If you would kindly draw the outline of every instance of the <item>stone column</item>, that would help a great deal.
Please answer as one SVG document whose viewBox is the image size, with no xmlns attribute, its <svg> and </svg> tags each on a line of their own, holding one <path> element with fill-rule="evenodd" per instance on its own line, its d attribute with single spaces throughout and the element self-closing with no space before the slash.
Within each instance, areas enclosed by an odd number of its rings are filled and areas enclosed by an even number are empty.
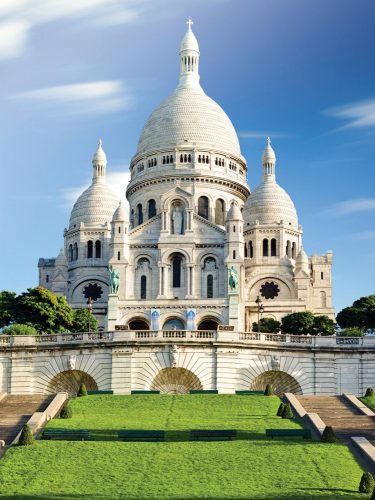
<svg viewBox="0 0 375 500">
<path fill-rule="evenodd" d="M 112 369 L 111 388 L 114 392 L 114 394 L 123 394 L 130 393 L 131 389 L 132 377 L 132 349 L 128 348 L 119 348 L 117 349 L 113 349 L 112 354 Z"/>
<path fill-rule="evenodd" d="M 237 379 L 237 370 L 236 363 L 238 354 L 237 350 L 229 348 L 227 349 L 223 348 L 223 349 L 218 348 L 216 354 L 216 387 L 219 393 L 234 393 L 236 389 Z"/>
<path fill-rule="evenodd" d="M 118 296 L 115 294 L 109 294 L 108 297 L 108 303 L 107 322 L 106 329 L 109 331 L 114 331 L 118 320 Z"/>
</svg>

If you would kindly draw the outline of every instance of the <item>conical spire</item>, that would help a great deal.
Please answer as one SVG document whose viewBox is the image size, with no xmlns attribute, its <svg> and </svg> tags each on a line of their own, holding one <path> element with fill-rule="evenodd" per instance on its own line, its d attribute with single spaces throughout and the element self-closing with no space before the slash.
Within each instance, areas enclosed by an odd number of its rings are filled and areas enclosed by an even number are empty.
<svg viewBox="0 0 375 500">
<path fill-rule="evenodd" d="M 295 273 L 298 274 L 302 271 L 303 272 L 308 276 L 309 274 L 309 259 L 302 246 L 298 254 L 297 255 L 295 263 Z"/>
<path fill-rule="evenodd" d="M 99 139 L 97 149 L 93 157 L 92 163 L 93 165 L 93 182 L 97 182 L 104 181 L 105 177 L 107 161 L 105 152 L 102 148 L 102 141 L 103 140 Z"/>
<path fill-rule="evenodd" d="M 276 156 L 274 151 L 271 145 L 271 141 L 270 137 L 267 137 L 267 142 L 262 156 L 263 174 L 263 180 L 275 180 L 275 172 Z"/>
<path fill-rule="evenodd" d="M 199 86 L 199 57 L 200 55 L 198 42 L 191 28 L 193 22 L 190 18 L 187 22 L 188 26 L 188 30 L 182 40 L 179 54 L 180 58 L 180 77 L 179 86 Z"/>
</svg>

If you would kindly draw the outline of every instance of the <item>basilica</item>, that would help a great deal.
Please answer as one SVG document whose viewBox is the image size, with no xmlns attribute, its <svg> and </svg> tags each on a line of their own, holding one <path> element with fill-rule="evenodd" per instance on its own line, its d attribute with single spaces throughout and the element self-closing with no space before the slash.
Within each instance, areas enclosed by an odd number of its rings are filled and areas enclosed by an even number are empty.
<svg viewBox="0 0 375 500">
<path fill-rule="evenodd" d="M 276 181 L 276 155 L 269 138 L 265 139 L 265 147 L 259 168 L 260 185 L 251 192 L 248 184 L 246 159 L 242 156 L 237 134 L 229 118 L 220 106 L 206 95 L 200 84 L 199 72 L 200 50 L 190 22 L 179 51 L 180 76 L 178 84 L 173 94 L 163 101 L 150 116 L 141 133 L 136 151 L 130 163 L 130 182 L 126 188 L 127 206 L 123 206 L 106 184 L 107 158 L 100 140 L 92 161 L 92 183 L 79 197 L 73 206 L 68 227 L 64 231 L 64 245 L 57 258 L 39 258 L 39 284 L 59 295 L 65 295 L 73 308 L 90 307 L 104 330 L 222 330 L 249 331 L 260 316 L 279 320 L 291 312 L 311 311 L 315 314 L 333 317 L 331 276 L 332 252 L 308 257 L 302 245 L 302 228 L 298 221 L 296 209 L 289 195 Z"/>
</svg>

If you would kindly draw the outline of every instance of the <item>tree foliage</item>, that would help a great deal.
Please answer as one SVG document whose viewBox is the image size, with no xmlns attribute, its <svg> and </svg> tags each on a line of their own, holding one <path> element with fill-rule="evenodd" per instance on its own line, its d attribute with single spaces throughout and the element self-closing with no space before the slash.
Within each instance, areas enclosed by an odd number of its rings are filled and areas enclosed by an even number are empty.
<svg viewBox="0 0 375 500">
<path fill-rule="evenodd" d="M 7 291 L 0 291 L 0 328 L 8 325 L 14 321 L 14 315 L 16 299 L 16 293 Z"/>
<path fill-rule="evenodd" d="M 259 320 L 260 328 L 260 332 L 267 333 L 277 333 L 280 331 L 281 327 L 281 323 L 278 321 L 272 318 L 263 318 Z M 259 323 L 255 322 L 252 325 L 252 331 L 254 332 L 258 332 L 258 324 Z"/>
<path fill-rule="evenodd" d="M 329 335 L 335 335 L 336 331 L 336 325 L 335 321 L 330 318 L 326 315 L 321 315 L 319 316 L 315 316 L 314 318 L 313 333 L 316 335 L 328 336 Z"/>
<path fill-rule="evenodd" d="M 346 328 L 357 327 L 364 331 L 369 330 L 375 330 L 375 295 L 369 295 L 371 296 L 363 297 L 353 302 L 352 306 L 345 308 L 337 314 L 337 322 L 341 328 Z"/>
<path fill-rule="evenodd" d="M 346 328 L 342 329 L 339 333 L 340 336 L 347 337 L 360 337 L 364 336 L 364 331 L 361 329 L 357 327 L 349 327 L 351 328 Z"/>
<path fill-rule="evenodd" d="M 89 331 L 93 332 L 97 331 L 99 323 L 95 317 L 88 308 L 83 308 L 81 309 L 77 309 L 73 311 L 73 323 L 71 329 L 72 332 L 85 332 Z"/>
<path fill-rule="evenodd" d="M 287 315 L 282 318 L 282 322 L 281 327 L 283 332 L 296 335 L 305 335 L 313 333 L 314 321 L 314 315 L 310 312 L 298 312 Z"/>
<path fill-rule="evenodd" d="M 3 328 L 2 333 L 5 335 L 37 335 L 38 333 L 36 329 L 32 326 L 23 324 L 15 323 Z"/>
</svg>

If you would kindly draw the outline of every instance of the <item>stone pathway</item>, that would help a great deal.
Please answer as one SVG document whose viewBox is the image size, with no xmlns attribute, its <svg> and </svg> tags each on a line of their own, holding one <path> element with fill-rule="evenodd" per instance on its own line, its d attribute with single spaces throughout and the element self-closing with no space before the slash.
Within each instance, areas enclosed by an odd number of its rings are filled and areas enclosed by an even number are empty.
<svg viewBox="0 0 375 500">
<path fill-rule="evenodd" d="M 317 413 L 324 423 L 329 426 L 332 426 L 337 438 L 349 443 L 351 436 L 361 436 L 367 438 L 371 443 L 375 445 L 375 417 L 365 416 L 353 405 L 342 396 L 296 396 L 298 400 L 308 413 Z"/>
</svg>

